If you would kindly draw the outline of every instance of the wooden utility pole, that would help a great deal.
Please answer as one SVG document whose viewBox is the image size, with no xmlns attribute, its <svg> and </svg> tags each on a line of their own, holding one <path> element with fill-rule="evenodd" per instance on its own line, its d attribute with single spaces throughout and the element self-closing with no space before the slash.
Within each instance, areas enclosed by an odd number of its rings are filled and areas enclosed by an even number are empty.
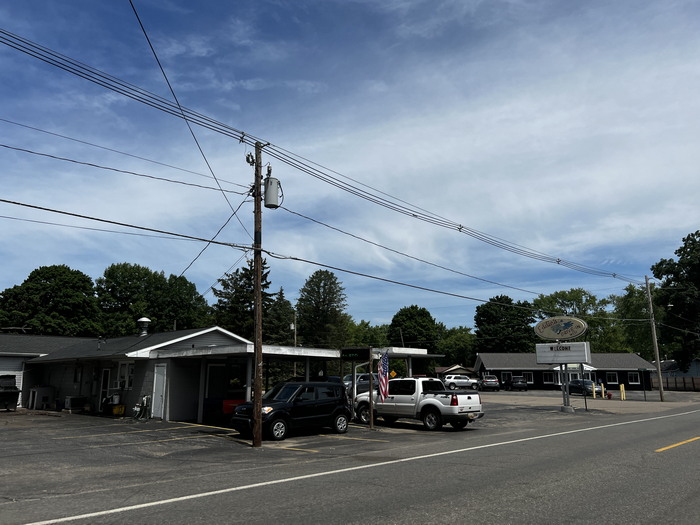
<svg viewBox="0 0 700 525">
<path fill-rule="evenodd" d="M 654 311 L 650 285 L 648 276 L 645 276 L 646 291 L 648 300 L 651 328 L 652 340 L 656 363 L 656 370 L 659 383 L 659 388 L 660 402 L 665 402 L 664 398 L 663 379 L 661 373 L 661 365 L 656 331 Z"/>
<path fill-rule="evenodd" d="M 260 447 L 262 443 L 262 380 L 263 364 L 262 341 L 262 218 L 262 145 L 259 141 L 255 143 L 255 177 L 253 194 L 254 200 L 254 241 L 253 245 L 254 257 L 254 353 L 253 414 L 253 447 Z"/>
</svg>

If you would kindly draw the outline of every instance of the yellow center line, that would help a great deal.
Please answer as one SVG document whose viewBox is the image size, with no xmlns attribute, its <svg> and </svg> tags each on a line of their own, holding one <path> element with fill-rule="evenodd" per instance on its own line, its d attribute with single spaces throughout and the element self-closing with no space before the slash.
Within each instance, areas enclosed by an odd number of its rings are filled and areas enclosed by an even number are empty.
<svg viewBox="0 0 700 525">
<path fill-rule="evenodd" d="M 697 437 L 677 443 L 670 445 L 666 447 L 655 450 L 655 452 L 662 452 L 678 446 L 679 446 L 698 440 L 700 440 L 700 437 Z"/>
</svg>

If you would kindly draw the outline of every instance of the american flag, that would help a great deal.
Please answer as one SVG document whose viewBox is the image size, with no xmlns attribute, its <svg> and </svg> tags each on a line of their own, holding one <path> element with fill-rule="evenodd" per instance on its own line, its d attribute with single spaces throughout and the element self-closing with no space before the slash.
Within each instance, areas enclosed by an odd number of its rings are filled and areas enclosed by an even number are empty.
<svg viewBox="0 0 700 525">
<path fill-rule="evenodd" d="M 388 395 L 389 366 L 388 352 L 384 352 L 380 359 L 378 363 L 379 396 L 378 398 L 379 402 L 383 402 Z"/>
</svg>

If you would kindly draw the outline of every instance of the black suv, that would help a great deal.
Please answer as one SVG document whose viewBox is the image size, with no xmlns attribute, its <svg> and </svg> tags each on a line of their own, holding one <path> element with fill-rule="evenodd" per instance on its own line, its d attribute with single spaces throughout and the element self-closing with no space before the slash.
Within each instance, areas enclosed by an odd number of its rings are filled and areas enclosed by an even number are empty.
<svg viewBox="0 0 700 525">
<path fill-rule="evenodd" d="M 273 440 L 283 440 L 292 428 L 330 427 L 337 433 L 347 433 L 350 416 L 344 385 L 339 382 L 280 382 L 262 396 L 262 418 L 263 432 Z M 252 434 L 253 420 L 253 402 L 246 402 L 237 407 L 231 421 L 232 427 L 248 438 Z"/>
<path fill-rule="evenodd" d="M 512 376 L 511 378 L 503 383 L 504 389 L 508 391 L 512 391 L 516 390 L 523 391 L 527 391 L 528 387 L 526 379 L 522 376 Z"/>
</svg>

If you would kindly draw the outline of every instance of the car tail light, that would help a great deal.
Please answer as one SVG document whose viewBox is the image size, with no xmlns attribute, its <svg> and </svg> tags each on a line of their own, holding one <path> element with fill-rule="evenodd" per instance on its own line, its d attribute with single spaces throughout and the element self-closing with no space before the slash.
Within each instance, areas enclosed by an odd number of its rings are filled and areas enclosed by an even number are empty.
<svg viewBox="0 0 700 525">
<path fill-rule="evenodd" d="M 450 406 L 458 406 L 458 398 L 456 394 L 452 394 L 450 404 Z"/>
</svg>

